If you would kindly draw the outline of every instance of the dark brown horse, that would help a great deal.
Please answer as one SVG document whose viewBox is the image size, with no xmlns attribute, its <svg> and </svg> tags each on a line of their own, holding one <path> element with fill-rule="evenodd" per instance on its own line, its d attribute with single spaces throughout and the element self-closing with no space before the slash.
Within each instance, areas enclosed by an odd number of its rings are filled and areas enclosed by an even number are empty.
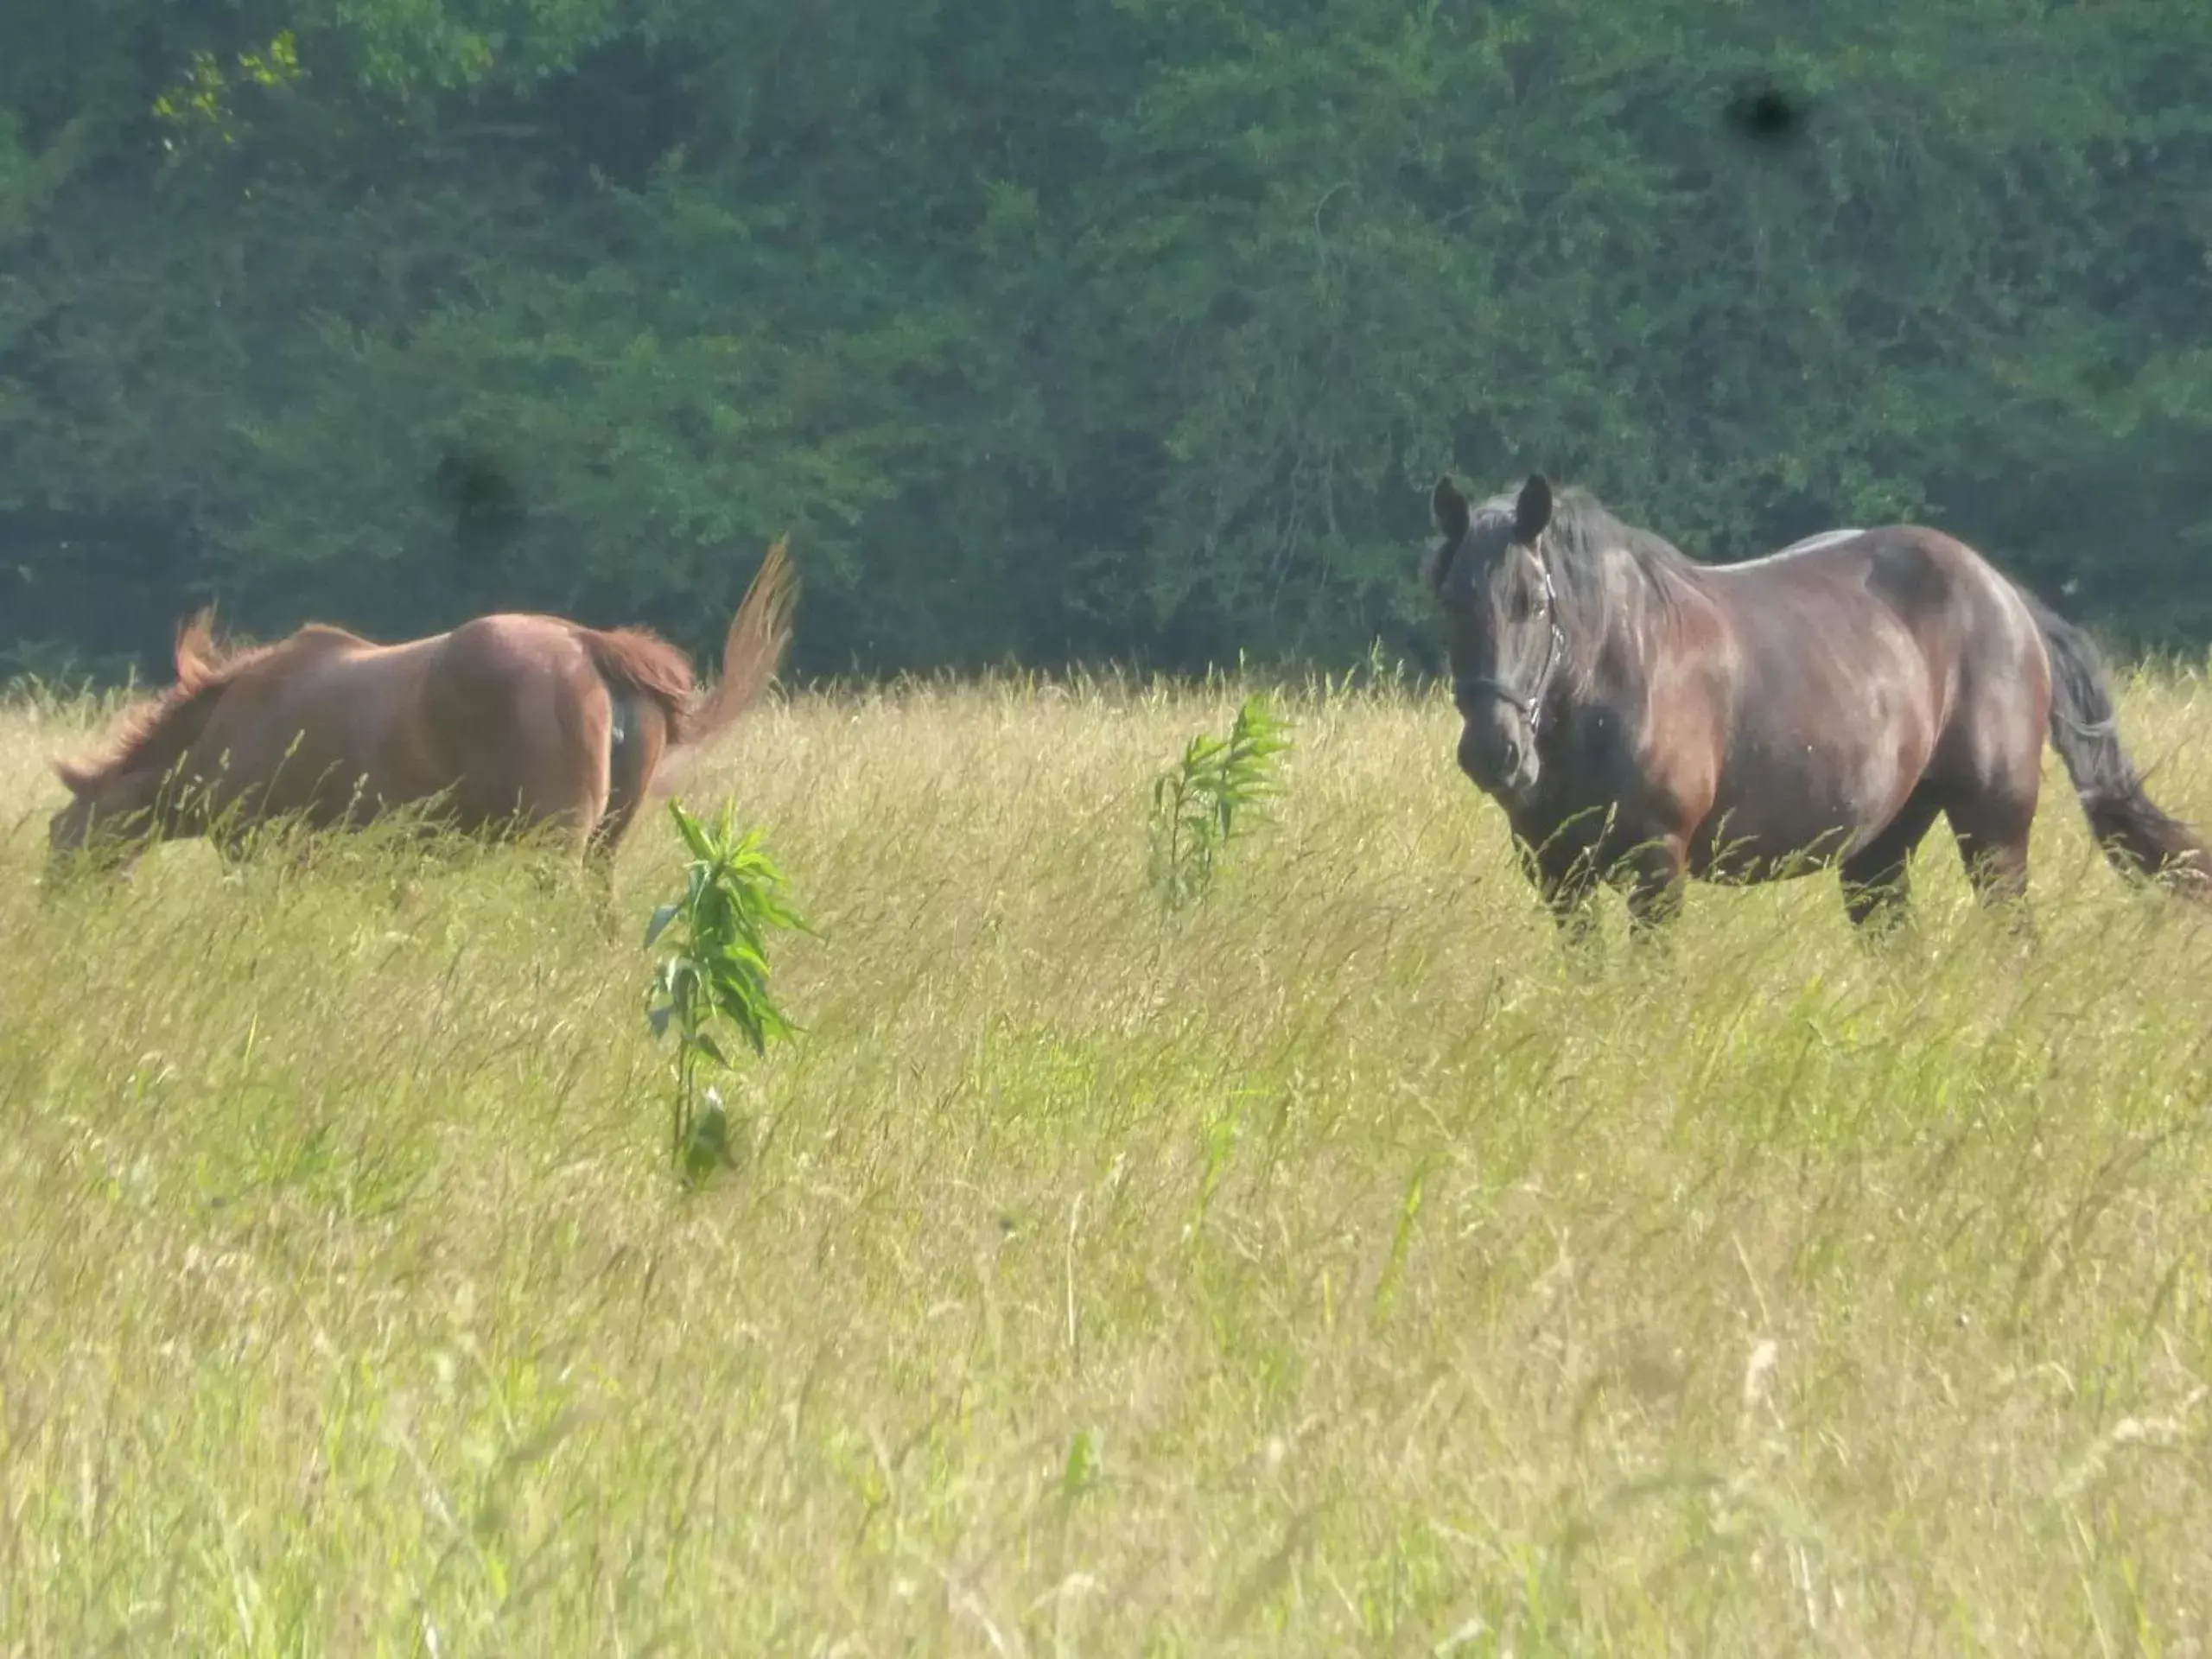
<svg viewBox="0 0 2212 1659">
<path fill-rule="evenodd" d="M 431 804 L 435 823 L 468 833 L 556 830 L 601 867 L 611 856 L 671 749 L 701 741 L 734 723 L 767 687 L 789 641 L 797 580 L 781 542 L 771 549 L 727 632 L 721 680 L 709 694 L 698 690 L 684 653 L 644 629 L 594 630 L 561 618 L 533 614 L 488 614 L 430 638 L 378 645 L 338 628 L 314 623 L 273 644 L 229 651 L 214 644 L 205 611 L 179 632 L 175 684 L 128 714 L 101 757 L 54 765 L 73 798 L 51 820 L 50 848 L 56 861 L 92 846 L 124 864 L 157 839 L 210 835 L 233 849 L 257 823 L 287 817 L 315 829 L 354 829 L 399 807 Z"/>
<path fill-rule="evenodd" d="M 1623 524 L 1585 492 L 1553 489 L 1541 475 L 1476 506 L 1446 476 L 1431 499 L 1442 540 L 1427 558 L 1425 576 L 1446 620 L 1464 772 L 1503 806 L 1539 888 L 1562 923 L 1580 925 L 1597 880 L 1623 884 L 1639 925 L 1672 912 L 1686 879 L 1757 882 L 1838 864 L 1853 922 L 1891 915 L 1905 896 L 1906 860 L 1940 816 L 1948 820 L 1977 892 L 1993 901 L 2023 896 L 2046 733 L 2066 767 L 2098 843 L 2123 873 L 2156 874 L 2200 899 L 2212 896 L 2212 859 L 2197 836 L 2152 803 L 2117 736 L 2108 681 L 2088 639 L 1955 538 L 1916 525 L 1829 532 L 1764 558 L 1722 567 L 1695 563 L 1656 534 Z"/>
</svg>

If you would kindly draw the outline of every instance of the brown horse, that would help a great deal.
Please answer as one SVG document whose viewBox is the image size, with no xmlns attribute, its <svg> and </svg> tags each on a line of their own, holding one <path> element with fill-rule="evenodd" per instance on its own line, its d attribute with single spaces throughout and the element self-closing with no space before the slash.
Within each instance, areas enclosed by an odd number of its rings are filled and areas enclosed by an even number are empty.
<svg viewBox="0 0 2212 1659">
<path fill-rule="evenodd" d="M 1696 563 L 1654 533 L 1623 524 L 1586 492 L 1553 489 L 1540 474 L 1476 507 L 1446 475 L 1435 485 L 1431 508 L 1443 539 L 1426 560 L 1426 580 L 1446 619 L 1463 772 L 1503 807 L 1534 880 L 1563 925 L 1580 929 L 1596 882 L 1623 884 L 1639 927 L 1676 907 L 1686 879 L 1757 882 L 1838 864 L 1853 922 L 1894 916 L 1905 896 L 1906 861 L 1940 815 L 1948 822 L 1977 892 L 1989 901 L 2022 898 L 2046 731 L 2107 859 L 2125 873 L 2156 874 L 2202 900 L 2212 895 L 2212 858 L 2196 834 L 2152 804 L 2118 738 L 2107 676 L 2088 639 L 1955 538 L 1917 525 L 1830 532 L 1765 557 L 1723 567 Z"/>
<path fill-rule="evenodd" d="M 314 623 L 273 644 L 231 651 L 215 645 L 205 611 L 179 631 L 175 684 L 129 713 L 100 758 L 54 765 L 73 798 L 49 825 L 52 861 L 92 847 L 125 865 L 156 840 L 208 835 L 234 850 L 256 823 L 287 817 L 315 829 L 354 829 L 399 807 L 429 804 L 437 824 L 474 834 L 556 830 L 595 866 L 605 867 L 671 749 L 697 743 L 733 724 L 766 690 L 789 642 L 797 578 L 780 541 L 771 549 L 727 632 L 721 680 L 709 694 L 697 690 L 685 654 L 644 629 L 596 630 L 551 615 L 484 615 L 435 637 L 377 645 L 339 628 Z"/>
</svg>

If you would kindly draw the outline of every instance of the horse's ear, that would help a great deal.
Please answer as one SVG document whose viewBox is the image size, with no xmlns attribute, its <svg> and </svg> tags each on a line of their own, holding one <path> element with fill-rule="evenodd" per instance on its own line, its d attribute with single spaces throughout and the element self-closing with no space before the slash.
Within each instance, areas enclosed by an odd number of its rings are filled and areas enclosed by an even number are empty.
<svg viewBox="0 0 2212 1659">
<path fill-rule="evenodd" d="M 1432 512 L 1437 528 L 1454 545 L 1465 535 L 1470 522 L 1470 505 L 1449 474 L 1440 476 L 1432 494 Z"/>
<path fill-rule="evenodd" d="M 1524 545 L 1532 544 L 1550 522 L 1554 504 L 1552 487 L 1541 474 L 1532 474 L 1524 483 L 1515 505 L 1514 541 Z"/>
</svg>

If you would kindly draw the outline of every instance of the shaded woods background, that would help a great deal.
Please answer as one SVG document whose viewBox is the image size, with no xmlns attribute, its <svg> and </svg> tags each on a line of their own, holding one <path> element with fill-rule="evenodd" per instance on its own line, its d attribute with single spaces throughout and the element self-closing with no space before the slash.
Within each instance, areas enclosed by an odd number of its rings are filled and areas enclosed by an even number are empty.
<svg viewBox="0 0 2212 1659">
<path fill-rule="evenodd" d="M 1172 668 L 1253 654 L 1344 663 L 1369 647 L 1429 655 L 1414 575 L 1429 480 L 1448 461 L 1492 486 L 1532 463 L 1575 477 L 1704 557 L 1744 555 L 1823 525 L 1916 515 L 1958 531 L 2133 643 L 2199 646 L 2212 635 L 2212 367 L 2204 346 L 2212 213 L 2212 10 L 2197 0 L 1802 4 L 1800 0 L 1517 0 L 1510 6 L 1303 0 L 20 0 L 0 10 L 0 671 L 156 664 L 177 615 L 213 596 L 234 625 L 270 632 L 314 614 L 389 636 L 509 606 L 656 623 L 696 651 L 710 645 L 770 537 L 790 529 L 810 585 L 797 666 L 813 672 L 1123 656 Z M 1723 117 L 1763 77 L 1802 99 L 1802 128 Z"/>
</svg>

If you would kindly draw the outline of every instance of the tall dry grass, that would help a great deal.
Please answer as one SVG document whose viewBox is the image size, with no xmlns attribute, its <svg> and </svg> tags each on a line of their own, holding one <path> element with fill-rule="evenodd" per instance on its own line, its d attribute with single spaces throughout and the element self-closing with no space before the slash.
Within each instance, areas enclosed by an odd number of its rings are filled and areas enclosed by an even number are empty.
<svg viewBox="0 0 2212 1659">
<path fill-rule="evenodd" d="M 2201 1652 L 2212 1624 L 2212 1143 L 2206 1049 L 2212 928 L 2099 866 L 2054 766 L 2035 859 L 2041 948 L 2026 952 L 1975 912 L 1941 830 L 1920 858 L 1917 935 L 1877 952 L 1850 937 L 1832 880 L 1735 893 L 1698 889 L 1666 950 L 1631 953 L 1615 907 L 1599 964 L 1566 957 L 1512 866 L 1498 818 L 1452 771 L 1449 708 L 1392 693 L 1299 699 L 1275 824 L 1240 846 L 1207 903 L 1166 915 L 1145 885 L 1147 787 L 1193 730 L 1226 728 L 1236 696 L 1005 683 L 800 699 L 767 711 L 687 794 L 740 800 L 822 933 L 779 958 L 779 997 L 809 1031 L 737 1089 L 741 1169 L 685 1198 L 664 1166 L 665 1060 L 642 1019 L 646 956 L 529 855 L 419 868 L 376 840 L 226 874 L 202 847 L 169 849 L 126 892 L 44 901 L 36 889 L 49 751 L 82 728 L 80 709 L 16 704 L 0 732 L 0 1648 L 10 1653 L 1962 1653 Z M 2124 728 L 2167 805 L 2212 824 L 2212 744 L 2202 682 L 2171 675 L 2129 690 Z M 622 912 L 640 927 L 683 856 L 652 819 L 620 868 Z"/>
</svg>

